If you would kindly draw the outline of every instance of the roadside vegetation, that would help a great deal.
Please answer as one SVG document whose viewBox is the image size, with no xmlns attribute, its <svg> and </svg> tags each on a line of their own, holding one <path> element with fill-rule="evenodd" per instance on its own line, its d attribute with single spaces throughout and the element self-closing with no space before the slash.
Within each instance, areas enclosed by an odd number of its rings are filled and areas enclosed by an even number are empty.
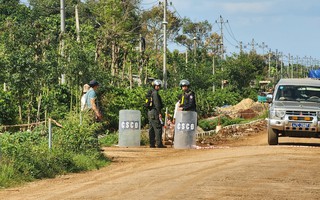
<svg viewBox="0 0 320 200">
<path fill-rule="evenodd" d="M 79 120 L 73 114 L 69 114 L 62 122 L 63 129 L 57 126 L 53 127 L 52 146 L 53 147 L 49 148 L 48 134 L 44 126 L 40 126 L 32 131 L 21 131 L 12 133 L 8 132 L 1 134 L 0 139 L 1 148 L 0 173 L 0 187 L 7 187 L 16 185 L 27 181 L 31 181 L 36 179 L 51 178 L 62 174 L 98 169 L 109 163 L 108 159 L 101 153 L 96 131 L 99 127 L 95 124 L 89 125 L 88 120 L 84 119 L 80 127 Z"/>
</svg>

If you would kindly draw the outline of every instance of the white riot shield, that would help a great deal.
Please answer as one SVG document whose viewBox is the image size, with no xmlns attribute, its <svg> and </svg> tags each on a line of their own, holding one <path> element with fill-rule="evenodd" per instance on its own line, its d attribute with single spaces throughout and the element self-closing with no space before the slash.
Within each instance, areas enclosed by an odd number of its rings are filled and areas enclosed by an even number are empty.
<svg viewBox="0 0 320 200">
<path fill-rule="evenodd" d="M 174 148 L 179 149 L 186 149 L 195 148 L 196 146 L 196 140 L 197 120 L 197 113 L 193 111 L 178 111 L 176 114 L 175 128 L 174 143 Z"/>
<path fill-rule="evenodd" d="M 138 110 L 120 110 L 119 115 L 119 139 L 118 143 L 119 147 L 138 147 L 140 146 L 141 134 L 141 112 Z"/>
</svg>

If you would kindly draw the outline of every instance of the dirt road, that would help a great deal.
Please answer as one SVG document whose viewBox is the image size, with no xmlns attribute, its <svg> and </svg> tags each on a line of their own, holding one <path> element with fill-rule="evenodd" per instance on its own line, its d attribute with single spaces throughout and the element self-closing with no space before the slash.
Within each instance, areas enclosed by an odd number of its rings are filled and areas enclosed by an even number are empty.
<svg viewBox="0 0 320 200">
<path fill-rule="evenodd" d="M 53 179 L 43 180 L 31 183 L 22 187 L 0 190 L 0 199 L 19 199 L 23 200 L 30 199 L 52 200 L 69 199 L 86 199 L 91 200 L 104 199 L 126 199 L 135 200 L 146 199 L 150 200 L 155 199 L 237 199 L 320 199 L 320 140 L 314 139 L 280 139 L 280 146 L 270 146 L 266 144 L 267 136 L 265 131 L 256 135 L 240 140 L 219 146 L 215 146 L 211 149 L 178 150 L 173 148 L 162 149 L 136 148 L 120 148 L 114 147 L 105 149 L 105 153 L 114 160 L 112 164 L 102 169 L 86 173 L 66 175 Z"/>
</svg>

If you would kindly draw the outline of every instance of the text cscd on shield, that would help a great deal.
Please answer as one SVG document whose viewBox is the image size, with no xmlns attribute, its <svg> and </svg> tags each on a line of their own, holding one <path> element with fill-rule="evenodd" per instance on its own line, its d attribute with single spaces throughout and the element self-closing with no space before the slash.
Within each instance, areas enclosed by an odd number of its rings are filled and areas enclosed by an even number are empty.
<svg viewBox="0 0 320 200">
<path fill-rule="evenodd" d="M 177 123 L 177 130 L 180 131 L 194 131 L 195 129 L 195 123 L 185 122 L 181 122 Z"/>
<path fill-rule="evenodd" d="M 140 125 L 139 127 L 139 121 L 122 121 L 121 124 L 121 128 L 124 129 L 139 129 Z"/>
</svg>

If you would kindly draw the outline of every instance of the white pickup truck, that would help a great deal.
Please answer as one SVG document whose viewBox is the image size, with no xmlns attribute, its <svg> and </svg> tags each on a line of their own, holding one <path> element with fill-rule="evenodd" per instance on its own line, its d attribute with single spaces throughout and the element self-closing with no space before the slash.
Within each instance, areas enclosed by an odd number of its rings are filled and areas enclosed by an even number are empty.
<svg viewBox="0 0 320 200">
<path fill-rule="evenodd" d="M 320 80 L 307 78 L 303 79 L 281 79 L 274 88 L 274 92 L 271 104 L 270 103 L 268 118 L 267 117 L 268 141 L 268 145 L 278 145 L 278 137 L 296 137 L 313 138 L 311 137 L 320 138 Z"/>
</svg>

